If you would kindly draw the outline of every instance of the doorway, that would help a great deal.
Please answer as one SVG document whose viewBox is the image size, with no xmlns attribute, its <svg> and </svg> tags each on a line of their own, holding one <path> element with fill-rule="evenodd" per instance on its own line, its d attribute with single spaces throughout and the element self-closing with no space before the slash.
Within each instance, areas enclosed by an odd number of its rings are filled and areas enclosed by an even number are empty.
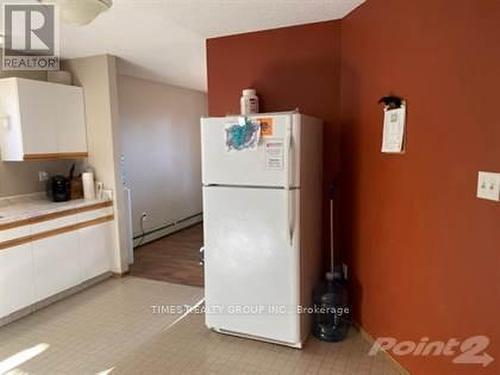
<svg viewBox="0 0 500 375">
<path fill-rule="evenodd" d="M 130 266 L 130 275 L 192 286 L 203 286 L 203 268 L 200 264 L 199 255 L 200 249 L 203 245 L 202 230 L 201 148 L 200 133 L 200 118 L 206 116 L 207 106 L 206 93 L 124 75 L 118 75 L 118 94 L 119 98 L 122 177 L 123 184 L 130 190 L 130 216 L 134 243 L 133 262 Z"/>
</svg>

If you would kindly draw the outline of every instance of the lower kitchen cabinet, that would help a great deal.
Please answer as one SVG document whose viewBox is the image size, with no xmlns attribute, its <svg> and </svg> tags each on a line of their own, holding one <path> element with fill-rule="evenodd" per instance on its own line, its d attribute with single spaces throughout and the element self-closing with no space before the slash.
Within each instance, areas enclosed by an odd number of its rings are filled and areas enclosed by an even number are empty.
<svg viewBox="0 0 500 375">
<path fill-rule="evenodd" d="M 80 243 L 79 257 L 80 257 L 81 272 L 83 281 L 87 280 L 100 275 L 110 270 L 111 266 L 111 254 L 113 246 L 112 229 L 111 221 L 103 223 L 83 228 L 78 231 Z"/>
<path fill-rule="evenodd" d="M 86 281 L 111 271 L 115 241 L 113 227 L 113 209 L 110 204 L 99 203 L 95 209 L 83 209 L 75 214 L 73 209 L 66 215 L 55 215 L 27 225 L 23 223 L 17 226 L 0 229 L 0 319 L 81 284 Z"/>
<path fill-rule="evenodd" d="M 61 234 L 32 242 L 33 248 L 34 281 L 35 283 L 35 301 L 39 301 L 77 285 L 82 281 L 81 268 L 79 258 L 79 238 L 78 231 L 74 231 Z"/>
<path fill-rule="evenodd" d="M 32 304 L 34 299 L 34 284 L 32 254 L 32 244 L 29 243 L 10 248 L 6 251 L 0 251 L 0 317 L 6 316 L 14 312 Z"/>
</svg>

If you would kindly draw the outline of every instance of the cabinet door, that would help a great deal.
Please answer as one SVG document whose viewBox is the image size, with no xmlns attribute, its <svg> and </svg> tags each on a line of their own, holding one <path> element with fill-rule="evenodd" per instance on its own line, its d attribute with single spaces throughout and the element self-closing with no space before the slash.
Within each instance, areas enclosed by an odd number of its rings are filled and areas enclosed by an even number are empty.
<svg viewBox="0 0 500 375">
<path fill-rule="evenodd" d="M 70 232 L 53 236 L 33 242 L 33 251 L 35 282 L 35 300 L 39 301 L 77 285 L 82 281 L 81 276 L 81 269 L 79 263 L 79 242 L 78 231 Z"/>
<path fill-rule="evenodd" d="M 6 249 L 0 251 L 0 317 L 4 317 L 31 304 L 34 298 L 34 283 L 33 268 L 32 247 L 31 243 L 22 245 Z"/>
<path fill-rule="evenodd" d="M 55 97 L 57 97 L 60 104 L 57 108 L 57 115 L 56 122 L 59 153 L 87 153 L 87 138 L 85 120 L 83 92 L 82 88 L 78 87 L 59 85 L 53 87 Z"/>
<path fill-rule="evenodd" d="M 15 79 L 1 79 L 0 82 L 0 139 L 0 151 L 2 160 L 9 161 L 18 161 L 23 160 L 24 151 L 23 153 L 22 131 L 20 120 L 19 108 L 17 92 L 17 83 Z"/>
<path fill-rule="evenodd" d="M 43 154 L 52 154 L 58 152 L 58 145 L 56 123 L 56 109 L 61 105 L 51 89 L 52 84 L 32 80 L 18 79 L 18 86 L 19 103 L 20 121 L 22 129 L 24 155 Z"/>
<path fill-rule="evenodd" d="M 113 243 L 112 228 L 112 222 L 107 222 L 105 223 L 99 224 L 80 229 L 79 231 L 80 243 L 80 263 L 82 267 L 82 275 L 84 281 L 100 275 L 111 270 L 111 256 Z"/>
</svg>

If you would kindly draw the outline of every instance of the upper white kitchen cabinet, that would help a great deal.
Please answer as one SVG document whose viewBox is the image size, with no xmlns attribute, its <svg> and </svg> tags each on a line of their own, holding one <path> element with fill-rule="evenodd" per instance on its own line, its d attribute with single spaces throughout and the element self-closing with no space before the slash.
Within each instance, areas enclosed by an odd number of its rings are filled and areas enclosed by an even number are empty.
<svg viewBox="0 0 500 375">
<path fill-rule="evenodd" d="M 85 120 L 83 89 L 79 87 L 19 78 L 0 79 L 0 149 L 2 160 L 8 161 L 38 160 L 83 158 L 88 156 Z"/>
</svg>

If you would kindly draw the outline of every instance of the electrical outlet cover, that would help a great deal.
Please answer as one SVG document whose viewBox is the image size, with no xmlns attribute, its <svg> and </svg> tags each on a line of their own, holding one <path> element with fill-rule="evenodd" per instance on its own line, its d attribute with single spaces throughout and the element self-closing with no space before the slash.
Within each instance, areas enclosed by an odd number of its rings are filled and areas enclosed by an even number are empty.
<svg viewBox="0 0 500 375">
<path fill-rule="evenodd" d="M 500 173 L 485 172 L 481 171 L 478 175 L 477 193 L 477 197 L 481 199 L 485 199 L 495 201 L 497 202 L 500 201 Z"/>
<path fill-rule="evenodd" d="M 45 171 L 40 171 L 38 172 L 39 180 L 40 182 L 44 182 L 48 180 L 49 178 L 49 174 Z"/>
</svg>

